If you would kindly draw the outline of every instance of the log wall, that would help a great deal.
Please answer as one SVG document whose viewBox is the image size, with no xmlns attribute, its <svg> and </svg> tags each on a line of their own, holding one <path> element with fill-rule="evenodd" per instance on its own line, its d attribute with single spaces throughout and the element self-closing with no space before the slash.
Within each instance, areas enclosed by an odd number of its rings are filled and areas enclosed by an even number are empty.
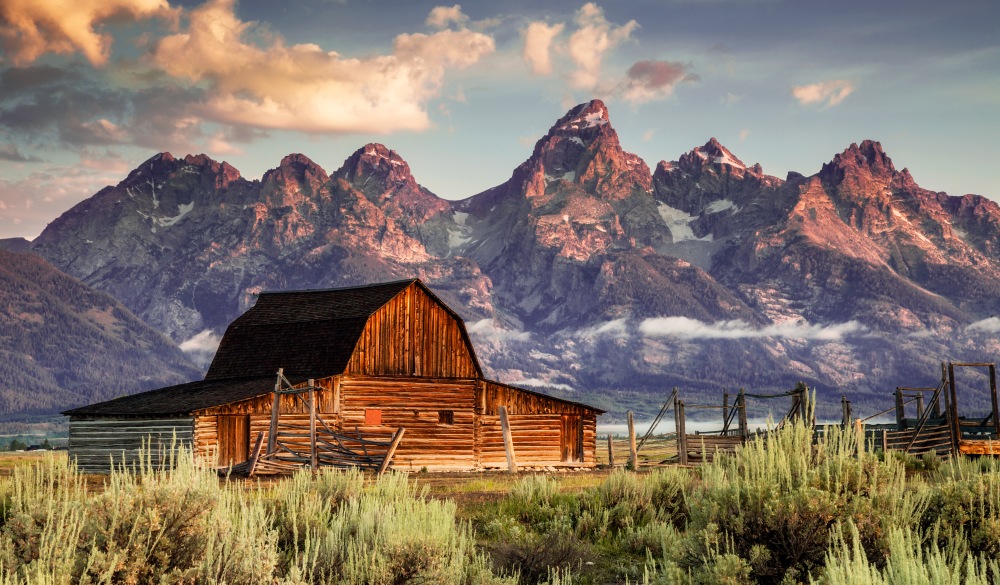
<svg viewBox="0 0 1000 585">
<path fill-rule="evenodd" d="M 345 370 L 346 374 L 378 376 L 418 376 L 438 378 L 473 378 L 480 375 L 473 351 L 458 319 L 416 284 L 412 284 L 374 313 L 370 318 Z"/>
<path fill-rule="evenodd" d="M 389 434 L 401 426 L 406 428 L 405 435 L 395 454 L 392 468 L 407 471 L 417 471 L 425 467 L 429 470 L 467 470 L 476 468 L 475 451 L 474 413 L 475 379 L 384 378 L 345 376 L 340 381 L 341 406 L 340 422 L 344 431 L 349 432 L 357 428 L 366 434 L 373 433 Z M 379 410 L 381 425 L 366 425 L 367 410 Z M 451 424 L 446 423 L 450 416 Z"/>
<path fill-rule="evenodd" d="M 190 448 L 193 437 L 193 419 L 189 417 L 145 419 L 70 417 L 69 452 L 77 464 L 79 471 L 86 473 L 110 473 L 113 459 L 115 467 L 123 465 L 130 468 L 138 463 L 141 450 L 146 449 L 149 461 L 154 468 L 163 469 L 170 465 L 172 448 L 182 447 Z"/>
</svg>

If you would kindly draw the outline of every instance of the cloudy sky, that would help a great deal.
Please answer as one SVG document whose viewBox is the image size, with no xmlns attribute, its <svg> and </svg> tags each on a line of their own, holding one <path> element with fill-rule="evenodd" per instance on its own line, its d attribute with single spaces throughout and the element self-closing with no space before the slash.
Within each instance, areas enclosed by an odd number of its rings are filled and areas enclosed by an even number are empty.
<svg viewBox="0 0 1000 585">
<path fill-rule="evenodd" d="M 331 172 L 365 142 L 382 142 L 406 158 L 418 182 L 444 198 L 460 199 L 501 183 L 530 153 L 532 144 L 571 106 L 598 96 L 606 102 L 625 149 L 637 153 L 652 166 L 716 137 L 747 163 L 761 162 L 766 172 L 783 177 L 789 170 L 810 174 L 854 141 L 878 139 L 899 168 L 908 167 L 921 186 L 954 194 L 977 193 L 1000 199 L 996 168 L 1000 130 L 1000 2 L 895 0 L 826 3 L 785 0 L 464 1 L 459 5 L 417 1 L 343 0 L 186 0 L 2 0 L 0 6 L 0 237 L 35 237 L 52 219 L 159 151 L 202 153 L 230 162 L 251 180 L 292 152 L 302 152 Z"/>
</svg>

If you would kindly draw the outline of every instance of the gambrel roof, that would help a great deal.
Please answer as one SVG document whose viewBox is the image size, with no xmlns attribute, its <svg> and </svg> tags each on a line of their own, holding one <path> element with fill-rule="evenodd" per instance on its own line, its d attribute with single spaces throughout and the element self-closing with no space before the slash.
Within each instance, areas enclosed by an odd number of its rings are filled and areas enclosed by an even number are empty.
<svg viewBox="0 0 1000 585">
<path fill-rule="evenodd" d="M 278 369 L 282 368 L 286 377 L 295 382 L 343 374 L 369 319 L 378 310 L 411 285 L 417 286 L 455 319 L 479 377 L 482 372 L 462 319 L 440 300 L 417 278 L 385 283 L 334 289 L 260 293 L 255 305 L 229 325 L 204 380 L 155 390 L 66 411 L 65 415 L 141 415 L 187 414 L 200 409 L 260 396 L 272 390 Z"/>
</svg>

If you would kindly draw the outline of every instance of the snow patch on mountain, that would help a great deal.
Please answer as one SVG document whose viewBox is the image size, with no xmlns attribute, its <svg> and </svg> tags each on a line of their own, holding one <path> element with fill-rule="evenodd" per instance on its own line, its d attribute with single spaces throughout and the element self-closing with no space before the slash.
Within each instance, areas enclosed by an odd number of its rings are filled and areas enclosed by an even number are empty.
<svg viewBox="0 0 1000 585">
<path fill-rule="evenodd" d="M 709 242 L 713 241 L 713 235 L 709 234 L 700 238 L 696 237 L 690 225 L 690 223 L 699 218 L 683 211 L 672 207 L 664 203 L 660 202 L 657 206 L 657 211 L 669 229 L 674 243 L 685 241 L 702 241 Z"/>
</svg>

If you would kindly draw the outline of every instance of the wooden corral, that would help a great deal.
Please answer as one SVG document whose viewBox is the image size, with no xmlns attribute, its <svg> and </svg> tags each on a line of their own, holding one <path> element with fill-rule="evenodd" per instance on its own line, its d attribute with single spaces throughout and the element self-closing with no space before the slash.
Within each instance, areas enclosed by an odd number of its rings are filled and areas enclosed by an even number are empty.
<svg viewBox="0 0 1000 585">
<path fill-rule="evenodd" d="M 948 362 L 941 365 L 941 380 L 937 387 L 931 388 L 897 387 L 894 394 L 895 407 L 872 416 L 895 411 L 896 421 L 892 428 L 879 428 L 874 435 L 866 433 L 875 449 L 896 450 L 918 455 L 930 452 L 943 456 L 960 453 L 970 455 L 1000 455 L 1000 415 L 996 379 L 996 366 L 992 363 L 970 363 Z M 962 415 L 955 375 L 955 368 L 970 368 L 985 369 L 988 377 L 991 413 L 982 419 L 970 419 Z M 915 405 L 916 417 L 907 418 L 907 405 Z"/>
<path fill-rule="evenodd" d="M 345 436 L 388 437 L 405 427 L 405 436 L 395 451 L 391 467 L 403 470 L 468 470 L 508 467 L 500 410 L 505 406 L 514 458 L 521 467 L 591 467 L 596 465 L 596 418 L 603 410 L 485 379 L 462 320 L 417 279 L 364 287 L 261 294 L 256 305 L 230 324 L 204 380 L 133 395 L 64 412 L 70 416 L 70 453 L 83 471 L 106 472 L 112 459 L 133 458 L 138 449 L 135 437 L 165 441 L 168 435 L 190 443 L 198 459 L 223 468 L 249 461 L 258 436 L 262 438 L 265 456 L 278 449 L 271 439 L 272 428 L 288 452 L 309 453 L 317 433 L 304 432 L 311 424 Z M 282 393 L 274 382 L 280 369 L 291 387 L 310 388 L 315 414 L 311 416 L 309 403 L 294 393 Z"/>
<path fill-rule="evenodd" d="M 729 392 L 724 393 L 722 404 L 685 403 L 675 387 L 643 437 L 636 442 L 631 412 L 628 413 L 630 442 L 632 446 L 629 459 L 633 467 L 637 467 L 638 453 L 669 410 L 674 410 L 674 432 L 672 436 L 676 443 L 676 452 L 659 463 L 663 464 L 678 463 L 682 465 L 711 461 L 718 453 L 734 452 L 737 447 L 766 433 L 761 431 L 750 432 L 747 417 L 747 398 L 765 399 L 790 399 L 790 406 L 786 414 L 778 421 L 776 428 L 809 416 L 807 404 L 808 389 L 803 383 L 791 391 L 769 394 L 750 394 L 741 388 L 731 404 Z M 688 409 L 706 409 L 722 411 L 722 425 L 718 430 L 687 432 Z M 608 439 L 609 460 L 613 466 L 614 456 L 610 435 Z"/>
</svg>

